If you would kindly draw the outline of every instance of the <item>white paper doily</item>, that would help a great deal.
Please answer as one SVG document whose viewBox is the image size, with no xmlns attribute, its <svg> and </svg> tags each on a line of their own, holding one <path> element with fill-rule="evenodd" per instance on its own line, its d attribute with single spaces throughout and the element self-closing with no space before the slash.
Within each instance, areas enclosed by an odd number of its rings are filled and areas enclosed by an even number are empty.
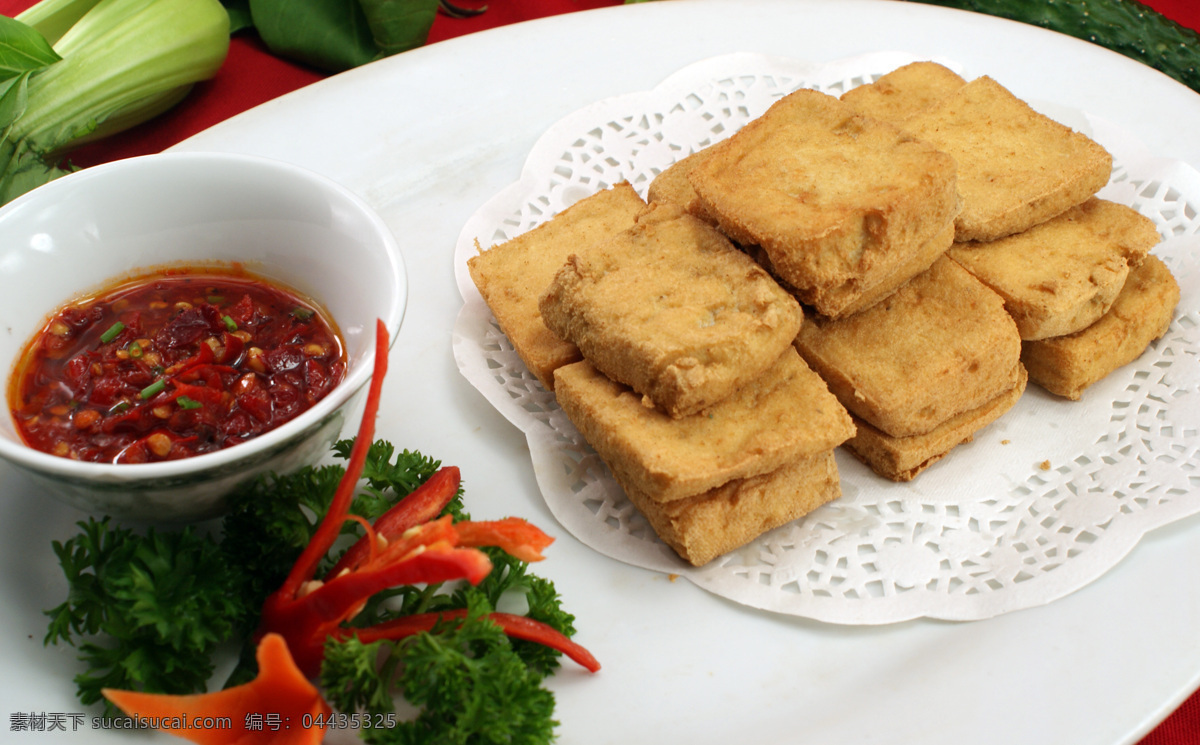
<svg viewBox="0 0 1200 745">
<path fill-rule="evenodd" d="M 843 497 L 699 569 L 686 564 L 662 543 L 616 485 L 605 467 L 513 351 L 469 278 L 465 261 L 478 251 L 532 229 L 583 197 L 626 179 L 642 194 L 660 170 L 691 152 L 726 137 L 789 91 L 808 87 L 837 95 L 918 58 L 905 53 L 880 53 L 819 65 L 753 54 L 734 54 L 696 62 L 649 91 L 607 99 L 568 115 L 544 134 L 528 157 L 521 178 L 478 210 L 462 230 L 454 258 L 456 279 L 465 303 L 455 325 L 453 349 L 460 371 L 528 440 L 538 484 L 555 518 L 587 546 L 629 564 L 678 575 L 720 596 L 769 611 L 843 624 L 883 624 L 921 617 L 969 621 L 1044 604 L 1084 586 L 1118 563 L 1147 531 L 1200 511 L 1200 306 L 1197 295 L 1200 239 L 1200 174 L 1185 164 L 1155 159 L 1129 134 L 1083 113 L 1032 104 L 1103 143 L 1114 156 L 1114 176 L 1102 196 L 1134 207 L 1154 220 L 1165 240 L 1154 251 L 1170 268 L 1184 292 L 1167 334 L 1138 359 L 1087 390 L 1079 403 L 1057 399 L 1032 384 L 1013 409 L 907 485 L 881 479 L 844 452 L 838 451 Z M 937 60 L 970 78 L 958 63 Z"/>
</svg>

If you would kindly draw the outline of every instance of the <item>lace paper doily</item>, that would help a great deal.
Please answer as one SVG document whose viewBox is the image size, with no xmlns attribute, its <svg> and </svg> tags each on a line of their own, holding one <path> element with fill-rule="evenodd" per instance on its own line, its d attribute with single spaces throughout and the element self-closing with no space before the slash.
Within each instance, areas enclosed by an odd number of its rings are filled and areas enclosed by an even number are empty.
<svg viewBox="0 0 1200 745">
<path fill-rule="evenodd" d="M 1116 565 L 1147 531 L 1200 511 L 1200 437 L 1200 346 L 1197 257 L 1200 240 L 1200 174 L 1185 164 L 1154 159 L 1132 137 L 1103 121 L 1076 112 L 1042 109 L 1095 138 L 1115 156 L 1113 178 L 1101 196 L 1133 206 L 1156 222 L 1165 241 L 1153 251 L 1167 263 L 1184 291 L 1170 330 L 1139 359 L 1088 389 L 1079 403 L 1056 399 L 1032 384 L 1014 409 L 911 482 L 903 485 L 881 479 L 844 452 L 838 452 L 843 497 L 699 569 L 686 564 L 658 539 L 548 393 L 522 365 L 469 278 L 465 261 L 477 251 L 530 230 L 581 198 L 626 179 L 642 194 L 655 175 L 674 161 L 732 133 L 782 95 L 803 86 L 837 94 L 918 58 L 902 53 L 882 53 L 818 65 L 746 53 L 717 57 L 687 67 L 651 91 L 606 99 L 566 117 L 544 134 L 529 156 L 521 178 L 482 207 L 463 228 L 454 257 L 457 283 L 465 301 L 454 330 L 453 349 L 460 370 L 490 403 L 526 435 L 539 487 L 557 520 L 583 543 L 619 561 L 680 576 L 730 600 L 766 610 L 843 624 L 883 624 L 919 617 L 971 620 L 1044 604 L 1078 589 Z"/>
</svg>

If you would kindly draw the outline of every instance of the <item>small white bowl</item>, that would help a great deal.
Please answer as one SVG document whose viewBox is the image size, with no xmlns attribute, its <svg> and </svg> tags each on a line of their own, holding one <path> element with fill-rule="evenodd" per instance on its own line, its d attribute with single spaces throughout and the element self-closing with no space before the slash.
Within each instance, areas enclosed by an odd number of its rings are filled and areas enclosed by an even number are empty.
<svg viewBox="0 0 1200 745">
<path fill-rule="evenodd" d="M 331 180 L 286 163 L 243 155 L 208 153 L 164 153 L 95 166 L 55 180 L 0 208 L 0 367 L 5 372 L 5 391 L 16 362 L 29 340 L 57 308 L 115 278 L 158 267 L 191 263 L 239 262 L 255 274 L 285 283 L 327 308 L 344 337 L 348 362 L 345 380 L 308 411 L 272 431 L 226 450 L 168 462 L 120 465 L 80 462 L 37 451 L 24 444 L 12 421 L 11 403 L 0 420 L 0 457 L 27 473 L 52 495 L 89 512 L 135 521 L 174 522 L 197 520 L 219 515 L 229 492 L 248 479 L 267 472 L 284 473 L 321 459 L 342 430 L 348 408 L 371 376 L 376 318 L 383 320 L 393 340 L 402 322 L 407 293 L 406 275 L 398 244 L 382 220 L 357 196 Z"/>
</svg>

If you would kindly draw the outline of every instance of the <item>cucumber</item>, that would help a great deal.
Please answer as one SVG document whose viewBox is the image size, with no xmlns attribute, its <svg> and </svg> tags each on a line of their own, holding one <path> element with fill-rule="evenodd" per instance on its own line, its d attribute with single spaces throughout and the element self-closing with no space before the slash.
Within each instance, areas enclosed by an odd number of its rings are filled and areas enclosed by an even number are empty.
<svg viewBox="0 0 1200 745">
<path fill-rule="evenodd" d="M 1135 0 L 913 0 L 924 3 L 973 11 L 1035 25 L 1092 42 L 1139 61 L 1166 74 L 1195 91 L 1200 93 L 1200 33 L 1179 24 Z"/>
</svg>

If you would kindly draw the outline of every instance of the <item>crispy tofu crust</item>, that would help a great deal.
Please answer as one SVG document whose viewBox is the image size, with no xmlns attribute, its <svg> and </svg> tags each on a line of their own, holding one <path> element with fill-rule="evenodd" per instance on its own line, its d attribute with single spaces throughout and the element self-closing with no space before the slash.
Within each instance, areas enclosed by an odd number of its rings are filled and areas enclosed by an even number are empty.
<svg viewBox="0 0 1200 745">
<path fill-rule="evenodd" d="M 628 183 L 622 183 L 581 200 L 533 230 L 485 250 L 468 260 L 468 268 L 473 281 L 503 331 L 526 366 L 549 391 L 553 386 L 553 372 L 556 368 L 580 359 L 580 353 L 574 345 L 559 338 L 544 325 L 538 306 L 538 298 L 570 254 L 633 225 L 636 215 L 646 208 L 646 204 Z"/>
<path fill-rule="evenodd" d="M 879 265 L 867 275 L 830 287 L 814 287 L 802 290 L 789 284 L 774 267 L 767 253 L 758 245 L 739 247 L 762 265 L 782 285 L 802 302 L 820 311 L 825 316 L 837 318 L 864 310 L 885 297 L 905 282 L 926 269 L 953 244 L 955 232 L 953 221 L 948 221 L 942 230 L 915 250 L 907 252 L 895 251 L 881 257 Z M 674 203 L 707 222 L 716 222 L 704 211 L 687 176 L 711 151 L 701 150 L 677 162 L 661 173 L 651 184 L 648 194 L 651 202 Z"/>
<path fill-rule="evenodd" d="M 1180 298 L 1179 285 L 1165 264 L 1156 256 L 1148 255 L 1131 273 L 1112 307 L 1095 323 L 1074 334 L 1023 343 L 1022 360 L 1029 372 L 1030 379 L 1051 393 L 1073 400 L 1079 400 L 1084 390 L 1119 368 L 1138 358 L 1152 342 L 1165 334 Z"/>
<path fill-rule="evenodd" d="M 865 115 L 901 126 L 911 117 L 925 110 L 967 83 L 965 79 L 943 65 L 929 61 L 918 61 L 898 68 L 884 75 L 873 83 L 858 86 L 842 94 L 841 99 Z"/>
<path fill-rule="evenodd" d="M 891 437 L 861 419 L 854 418 L 857 434 L 843 446 L 878 475 L 896 482 L 910 481 L 927 468 L 947 455 L 954 448 L 973 439 L 975 433 L 990 424 L 1014 406 L 1026 388 L 1028 377 L 1025 370 L 1021 367 L 1016 385 L 980 406 L 956 415 L 927 433 L 905 437 Z"/>
<path fill-rule="evenodd" d="M 1036 340 L 1074 333 L 1094 323 L 1109 309 L 1126 281 L 1131 266 L 1138 264 L 1160 239 L 1155 223 L 1129 207 L 1094 197 L 1048 221 L 1016 235 L 985 243 L 976 242 L 960 243 L 951 249 L 949 256 L 998 293 L 1015 322 L 1023 340 Z"/>
<path fill-rule="evenodd" d="M 954 157 L 958 164 L 958 186 L 963 198 L 962 212 L 957 216 L 957 241 L 993 240 L 1020 232 L 1049 219 L 1086 200 L 1106 184 L 1111 174 L 1112 156 L 1093 140 L 1035 111 L 994 80 L 984 75 L 966 84 L 925 111 L 907 120 L 904 128 Z"/>
<path fill-rule="evenodd" d="M 833 96 L 810 90 L 799 90 L 782 98 L 731 137 L 709 148 L 709 153 L 688 177 L 705 211 L 732 240 L 743 245 L 758 245 L 768 254 L 773 268 L 790 285 L 805 292 L 826 289 L 888 271 L 896 266 L 884 258 L 894 252 L 907 255 L 917 251 L 952 222 L 959 210 L 954 158 L 889 124 L 867 118 Z"/>
<path fill-rule="evenodd" d="M 850 418 L 819 377 L 808 368 L 793 349 L 787 349 L 766 373 L 728 398 L 693 416 L 676 419 L 643 404 L 641 395 L 603 375 L 585 360 L 556 370 L 555 396 L 564 412 L 622 485 L 658 503 L 693 497 L 734 480 L 768 473 L 796 460 L 832 449 L 854 434 Z"/>
<path fill-rule="evenodd" d="M 759 247 L 749 247 L 750 254 L 774 275 L 779 282 L 803 303 L 822 309 L 824 318 L 837 319 L 863 311 L 881 301 L 915 276 L 926 270 L 953 245 L 955 231 L 953 223 L 947 223 L 943 231 L 911 254 L 890 256 L 885 261 L 893 267 L 885 271 L 883 267 L 877 272 L 861 280 L 852 280 L 842 285 L 824 290 L 802 290 L 789 286 L 775 273 L 768 256 Z"/>
<path fill-rule="evenodd" d="M 585 358 L 606 375 L 648 397 L 653 405 L 674 417 L 687 416 L 720 401 L 767 370 L 791 344 L 804 318 L 799 303 L 748 256 L 737 249 L 716 229 L 674 205 L 653 203 L 633 227 L 569 257 L 540 299 L 542 320 L 556 335 L 577 345 Z"/>
<path fill-rule="evenodd" d="M 692 214 L 708 222 L 715 222 L 712 217 L 706 214 L 690 182 L 690 172 L 711 155 L 711 148 L 705 148 L 682 158 L 666 168 L 651 181 L 647 191 L 647 201 L 677 205 Z"/>
<path fill-rule="evenodd" d="M 623 487 L 632 502 L 646 518 L 660 538 L 682 558 L 695 566 L 703 566 L 719 556 L 742 546 L 770 530 L 797 519 L 841 496 L 839 476 L 833 450 L 789 463 L 770 473 L 733 481 L 696 496 L 664 503 L 653 500 L 634 488 Z"/>
<path fill-rule="evenodd" d="M 1019 376 L 1020 339 L 1014 323 L 1005 310 L 1000 297 L 947 257 L 941 257 L 932 267 L 868 310 L 839 320 L 807 319 L 795 344 L 809 365 L 826 381 L 831 391 L 850 412 L 892 437 L 926 434 L 955 415 L 978 407 L 1015 385 Z"/>
</svg>

